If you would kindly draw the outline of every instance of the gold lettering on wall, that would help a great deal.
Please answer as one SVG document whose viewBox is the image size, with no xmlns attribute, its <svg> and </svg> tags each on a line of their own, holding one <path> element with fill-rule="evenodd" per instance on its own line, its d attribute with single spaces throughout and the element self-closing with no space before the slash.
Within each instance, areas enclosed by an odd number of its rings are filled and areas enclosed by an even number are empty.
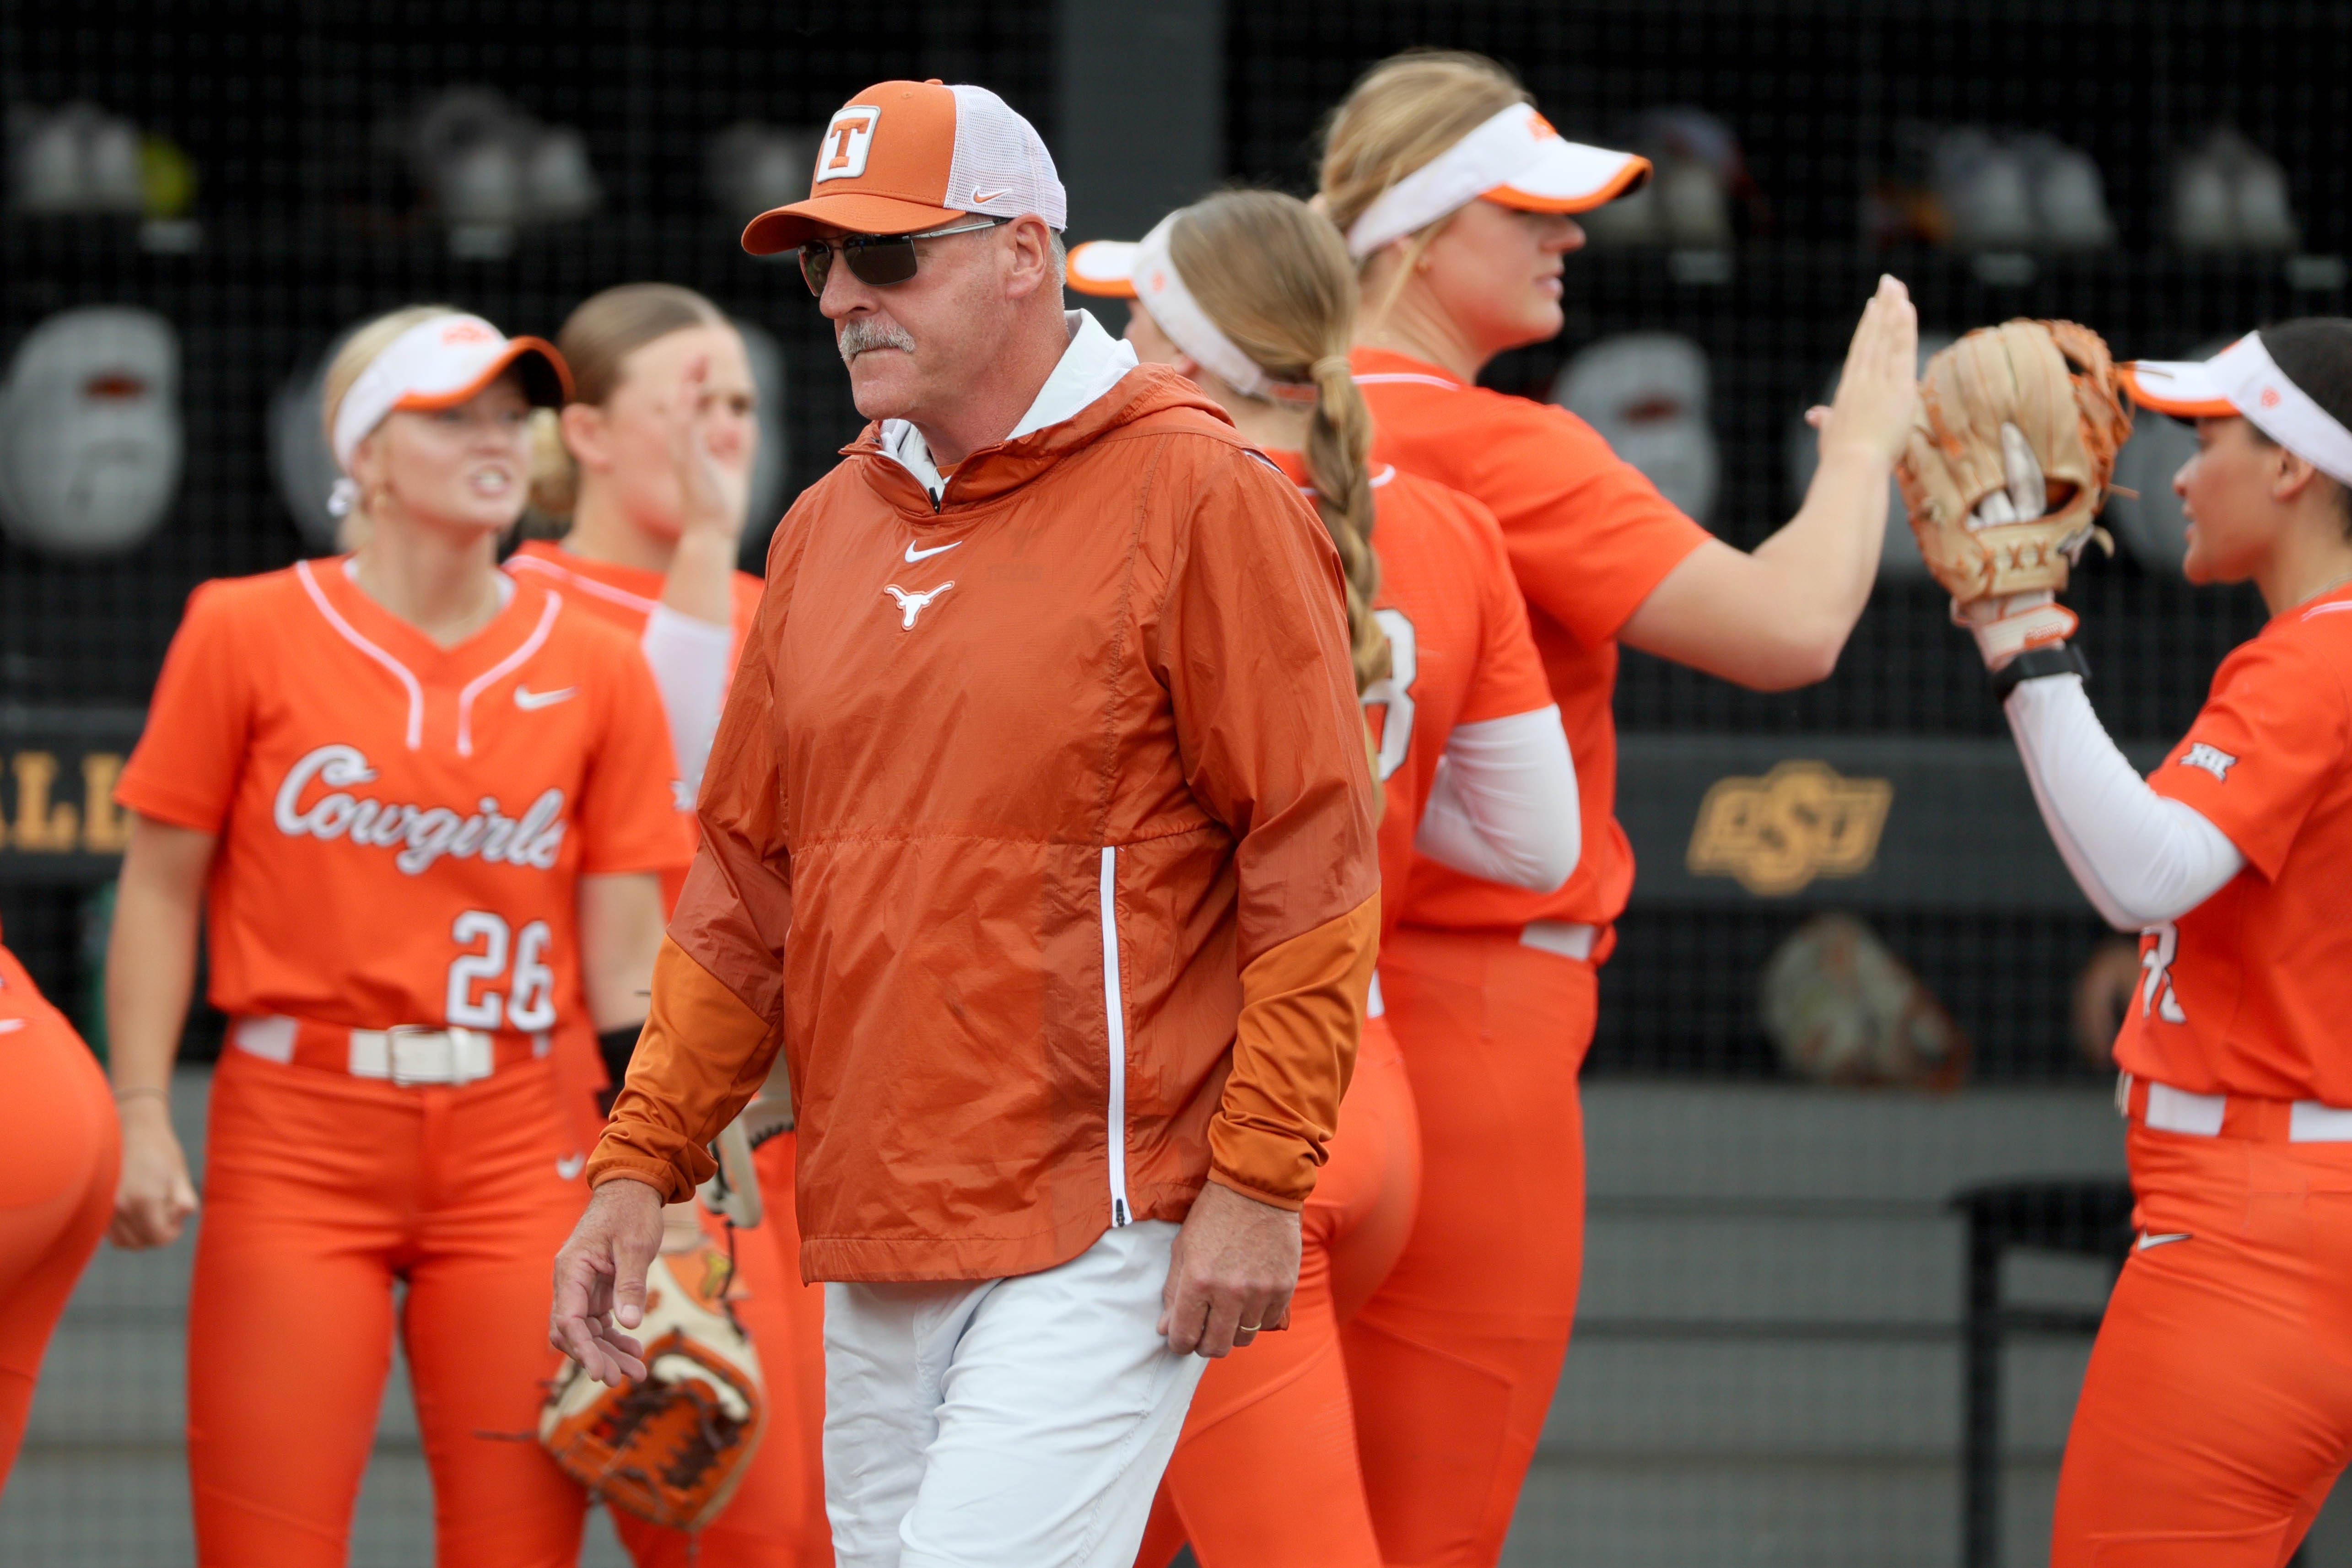
<svg viewBox="0 0 2352 1568">
<path fill-rule="evenodd" d="M 119 754 L 92 752 L 82 757 L 84 831 L 81 847 L 87 853 L 121 854 L 128 845 L 128 817 L 111 800 L 124 761 Z"/>
<path fill-rule="evenodd" d="M 10 846 L 23 852 L 70 852 L 78 847 L 79 813 L 71 803 L 50 801 L 51 789 L 58 773 L 57 757 L 46 751 L 17 752 L 10 764 L 17 792 L 16 815 L 9 832 Z"/>
</svg>

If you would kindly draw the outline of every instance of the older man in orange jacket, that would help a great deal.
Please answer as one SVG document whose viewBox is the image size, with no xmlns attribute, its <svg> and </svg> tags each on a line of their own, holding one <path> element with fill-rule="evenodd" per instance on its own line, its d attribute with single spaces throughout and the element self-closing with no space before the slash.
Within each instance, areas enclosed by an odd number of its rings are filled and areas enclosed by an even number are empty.
<svg viewBox="0 0 2352 1568">
<path fill-rule="evenodd" d="M 891 81 L 854 98 L 827 129 L 808 200 L 762 215 L 744 235 L 756 254 L 797 247 L 873 426 L 785 517 L 703 788 L 704 844 L 659 958 L 646 1034 L 590 1170 L 596 1194 L 558 1264 L 553 1339 L 604 1379 L 642 1374 L 634 1339 L 660 1208 L 709 1172 L 704 1145 L 759 1087 L 781 1048 L 797 1100 L 803 1272 L 827 1284 L 827 1502 L 843 1565 L 1129 1563 L 1202 1363 L 1280 1324 L 1298 1266 L 1298 1223 L 1350 1071 L 1378 930 L 1372 795 L 1352 686 L 1336 554 L 1295 491 L 1192 386 L 1060 307 L 1062 189 L 1030 125 L 984 89 Z"/>
</svg>

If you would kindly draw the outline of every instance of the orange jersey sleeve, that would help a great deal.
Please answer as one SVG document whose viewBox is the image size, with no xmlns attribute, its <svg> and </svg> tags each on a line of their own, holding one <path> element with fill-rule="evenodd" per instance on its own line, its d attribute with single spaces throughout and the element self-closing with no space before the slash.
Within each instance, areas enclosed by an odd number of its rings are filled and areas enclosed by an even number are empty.
<svg viewBox="0 0 2352 1568">
<path fill-rule="evenodd" d="M 2200 906 L 2143 937 L 2144 978 L 2116 1044 L 2116 1059 L 2126 1070 L 2192 1092 L 2234 1092 L 2352 1106 L 2352 1057 L 2339 1043 L 2343 1018 L 2352 1015 L 2352 924 L 2344 917 L 2352 878 L 2352 588 L 2284 612 L 2222 662 L 2205 707 L 2149 781 L 2158 793 L 2189 805 L 2221 829 L 2244 856 L 2247 867 Z"/>
<path fill-rule="evenodd" d="M 116 797 L 122 806 L 172 825 L 219 833 L 226 823 L 246 758 L 254 694 L 249 660 L 239 653 L 234 602 L 240 586 L 224 580 L 201 583 L 190 596 L 181 626 L 169 646 L 139 741 L 118 780 Z"/>
</svg>

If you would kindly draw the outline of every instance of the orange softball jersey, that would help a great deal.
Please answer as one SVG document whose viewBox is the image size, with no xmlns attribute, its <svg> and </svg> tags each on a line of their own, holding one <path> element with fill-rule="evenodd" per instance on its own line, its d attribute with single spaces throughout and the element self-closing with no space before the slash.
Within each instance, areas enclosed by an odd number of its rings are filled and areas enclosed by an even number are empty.
<svg viewBox="0 0 2352 1568">
<path fill-rule="evenodd" d="M 1709 537 L 1610 448 L 1588 424 L 1562 409 L 1465 384 L 1442 369 L 1391 351 L 1359 348 L 1352 357 L 1357 380 L 1375 417 L 1377 458 L 1466 494 L 1484 505 L 1498 522 L 1553 699 L 1559 706 L 1580 789 L 1582 854 L 1566 886 L 1549 894 L 1509 889 L 1418 859 L 1402 916 L 1413 924 L 1454 927 L 1517 926 L 1537 919 L 1609 925 L 1623 909 L 1634 873 L 1631 846 L 1614 818 L 1615 738 L 1612 709 L 1620 628 L 1664 577 Z"/>
<path fill-rule="evenodd" d="M 1490 511 L 1469 497 L 1387 464 L 1374 472 L 1375 525 L 1372 542 L 1382 570 L 1374 611 L 1390 640 L 1391 674 L 1365 691 L 1362 700 L 1378 744 L 1378 768 L 1387 797 L 1379 834 L 1384 936 L 1402 917 L 1414 836 L 1448 737 L 1455 727 L 1542 709 L 1553 702 L 1500 530 Z M 1313 492 L 1301 454 L 1275 450 L 1268 454 L 1311 498 Z"/>
<path fill-rule="evenodd" d="M 142 736 L 116 790 L 120 804 L 164 822 L 220 834 L 207 895 L 211 1001 L 231 1016 L 283 1015 L 358 1029 L 445 1025 L 528 1033 L 587 1027 L 578 969 L 575 882 L 580 873 L 665 873 L 689 862 L 693 844 L 658 695 L 635 645 L 537 582 L 519 581 L 493 622 L 457 647 L 446 650 L 367 598 L 339 557 L 198 588 L 170 648 Z"/>
<path fill-rule="evenodd" d="M 505 570 L 521 580 L 535 580 L 564 595 L 569 605 L 615 625 L 634 637 L 641 636 L 665 590 L 665 578 L 662 572 L 592 559 L 571 552 L 553 540 L 526 540 L 505 564 Z M 759 605 L 764 580 L 759 576 L 738 570 L 732 577 L 730 674 Z"/>
<path fill-rule="evenodd" d="M 2352 1015 L 2352 586 L 2282 612 L 2221 663 L 2204 708 L 2149 781 L 2158 792 L 2192 807 L 2219 827 L 2245 857 L 2246 868 L 2196 909 L 2143 936 L 2143 980 L 2116 1041 L 2116 1059 L 2126 1071 L 2186 1091 L 2352 1105 L 2352 1055 L 2341 1048 L 2344 1020 Z"/>
</svg>

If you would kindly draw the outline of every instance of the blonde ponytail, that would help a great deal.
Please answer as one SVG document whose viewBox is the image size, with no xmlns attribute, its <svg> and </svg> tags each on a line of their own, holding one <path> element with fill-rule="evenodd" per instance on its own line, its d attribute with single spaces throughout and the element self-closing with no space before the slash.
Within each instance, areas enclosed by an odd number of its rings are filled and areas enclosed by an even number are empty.
<svg viewBox="0 0 2352 1568">
<path fill-rule="evenodd" d="M 1297 199 L 1270 191 L 1231 191 L 1212 196 L 1183 211 L 1170 234 L 1168 256 L 1201 308 L 1240 350 L 1275 380 L 1314 385 L 1317 394 L 1305 455 L 1318 510 L 1340 556 L 1345 578 L 1351 659 L 1359 692 L 1390 673 L 1388 640 L 1371 612 L 1379 583 L 1379 563 L 1371 544 L 1375 507 L 1368 462 L 1372 434 L 1370 413 L 1352 377 L 1347 358 L 1358 301 L 1356 278 L 1338 231 Z"/>
</svg>

